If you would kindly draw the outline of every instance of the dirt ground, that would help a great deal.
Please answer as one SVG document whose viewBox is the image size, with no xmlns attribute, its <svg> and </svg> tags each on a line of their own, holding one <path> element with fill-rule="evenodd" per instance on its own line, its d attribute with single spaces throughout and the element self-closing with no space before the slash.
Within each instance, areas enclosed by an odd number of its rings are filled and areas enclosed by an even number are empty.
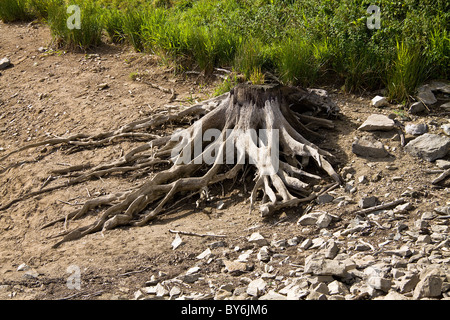
<svg viewBox="0 0 450 320">
<path fill-rule="evenodd" d="M 53 249 L 54 236 L 64 230 L 62 222 L 46 229 L 40 229 L 45 223 L 64 216 L 93 196 L 127 189 L 140 184 L 145 177 L 133 181 L 129 175 L 114 175 L 109 177 L 90 181 L 23 201 L 0 213 L 0 299 L 134 299 L 136 291 L 144 287 L 153 275 L 159 279 L 172 279 L 200 262 L 195 258 L 213 242 L 223 240 L 226 245 L 212 250 L 216 257 L 236 258 L 239 254 L 234 247 L 247 248 L 249 235 L 258 230 L 268 240 L 278 239 L 305 238 L 319 232 L 313 228 L 301 228 L 296 222 L 306 206 L 290 209 L 263 220 L 256 211 L 249 213 L 248 192 L 241 183 L 229 191 L 229 183 L 211 191 L 215 199 L 201 208 L 195 208 L 195 198 L 188 201 L 178 210 L 144 227 L 115 229 L 104 234 L 96 233 Z M 87 54 L 41 49 L 50 48 L 51 36 L 47 26 L 37 25 L 0 23 L 0 58 L 8 57 L 14 66 L 0 72 L 0 156 L 8 151 L 49 136 L 63 136 L 76 133 L 97 133 L 113 129 L 158 111 L 166 110 L 171 95 L 132 79 L 133 73 L 145 73 L 152 82 L 175 90 L 177 97 L 170 105 L 186 105 L 210 97 L 221 79 L 207 81 L 197 74 L 176 74 L 155 57 L 134 52 L 131 48 L 106 44 Z M 345 218 L 331 226 L 331 232 L 342 227 L 361 197 L 375 195 L 384 201 L 397 199 L 409 188 L 425 195 L 416 201 L 407 223 L 412 225 L 420 214 L 448 201 L 447 190 L 433 188 L 430 181 L 436 176 L 424 174 L 424 170 L 436 168 L 434 164 L 411 157 L 402 150 L 394 132 L 375 134 L 388 148 L 393 156 L 379 160 L 358 157 L 351 152 L 351 145 L 355 137 L 363 134 L 355 130 L 372 113 L 391 114 L 397 106 L 375 110 L 368 105 L 373 93 L 359 96 L 340 93 L 338 88 L 328 87 L 328 91 L 341 110 L 342 117 L 336 121 L 336 129 L 323 131 L 325 139 L 318 144 L 335 155 L 337 172 L 348 165 L 356 170 L 356 177 L 365 175 L 370 183 L 359 185 L 349 205 L 339 209 L 335 204 L 313 205 L 315 209 Z M 114 158 L 138 144 L 134 142 L 122 142 L 107 147 L 89 149 L 67 155 L 64 148 L 39 147 L 15 154 L 0 164 L 0 203 L 4 204 L 18 195 L 40 188 L 49 176 L 50 170 L 88 162 L 96 164 Z M 209 293 L 210 287 L 231 282 L 238 284 L 239 279 L 223 272 L 219 258 L 202 266 L 202 279 L 182 288 L 187 293 Z M 439 126 L 448 120 L 433 109 L 429 116 L 411 117 L 406 123 L 431 122 L 430 131 L 440 131 Z M 175 250 L 170 246 L 175 236 L 170 230 L 222 235 L 226 238 L 182 236 L 184 244 Z M 81 277 L 81 290 L 70 289 L 66 283 L 71 275 L 70 266 L 78 266 Z M 286 249 L 295 264 L 302 265 L 306 254 L 293 247 Z M 80 220 L 71 222 L 70 227 L 85 225 L 95 219 L 94 213 Z M 26 275 L 17 268 L 23 263 L 38 273 L 34 276 Z M 366 241 L 382 241 L 384 234 L 368 234 Z M 342 188 L 335 190 L 335 196 L 348 195 Z M 218 201 L 224 201 L 224 208 L 217 209 Z M 280 273 L 290 271 L 287 265 Z"/>
</svg>

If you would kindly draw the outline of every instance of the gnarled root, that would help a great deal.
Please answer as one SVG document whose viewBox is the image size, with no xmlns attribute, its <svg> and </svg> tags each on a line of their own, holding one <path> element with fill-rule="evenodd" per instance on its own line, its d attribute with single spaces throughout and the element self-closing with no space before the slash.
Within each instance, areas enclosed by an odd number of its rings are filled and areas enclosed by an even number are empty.
<svg viewBox="0 0 450 320">
<path fill-rule="evenodd" d="M 80 172 L 80 166 L 66 168 L 65 173 L 70 173 L 73 178 L 70 183 L 75 184 L 91 178 L 117 172 L 126 172 L 153 166 L 160 163 L 173 163 L 170 167 L 153 175 L 145 183 L 135 190 L 100 197 L 86 202 L 83 207 L 58 220 L 48 223 L 43 227 L 48 227 L 58 222 L 81 218 L 89 211 L 99 206 L 110 205 L 93 224 L 59 234 L 64 237 L 53 246 L 57 247 L 67 241 L 78 239 L 90 233 L 109 230 L 124 225 L 142 226 L 156 218 L 179 193 L 196 192 L 227 179 L 234 179 L 247 163 L 255 169 L 255 183 L 250 196 L 250 211 L 258 200 L 258 193 L 262 189 L 263 195 L 259 209 L 263 217 L 283 208 L 297 206 L 303 202 L 310 201 L 316 196 L 311 190 L 311 184 L 322 177 L 304 171 L 310 159 L 339 184 L 340 178 L 328 161 L 333 156 L 307 140 L 303 135 L 311 132 L 311 124 L 332 127 L 332 121 L 316 118 L 319 112 L 333 113 L 336 109 L 333 104 L 326 104 L 313 93 L 296 88 L 276 85 L 255 86 L 243 84 L 234 88 L 229 93 L 171 115 L 159 115 L 124 126 L 113 132 L 93 137 L 82 135 L 66 138 L 47 140 L 47 144 L 65 143 L 80 146 L 92 144 L 99 145 L 116 138 L 137 136 L 144 137 L 133 131 L 140 129 L 147 129 L 167 121 L 175 121 L 187 116 L 203 116 L 191 126 L 166 137 L 154 137 L 147 133 L 144 138 L 151 138 L 149 142 L 129 152 L 118 160 L 107 164 L 101 164 Z M 39 145 L 44 145 L 46 141 L 24 147 L 5 156 L 1 160 L 16 152 Z"/>
</svg>

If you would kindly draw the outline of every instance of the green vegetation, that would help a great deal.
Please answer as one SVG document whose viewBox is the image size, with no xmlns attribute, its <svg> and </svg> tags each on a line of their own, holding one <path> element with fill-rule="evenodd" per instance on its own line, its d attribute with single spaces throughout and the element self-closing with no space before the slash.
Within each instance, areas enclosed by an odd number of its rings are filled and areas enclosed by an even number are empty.
<svg viewBox="0 0 450 320">
<path fill-rule="evenodd" d="M 316 1 L 302 0 L 146 0 L 0 0 L 0 19 L 6 22 L 25 21 L 36 18 L 48 23 L 58 44 L 65 47 L 87 49 L 100 43 L 102 32 L 107 36 L 102 39 L 116 43 L 129 43 L 138 51 L 154 53 L 181 69 L 200 69 L 208 74 L 216 67 L 227 67 L 240 74 L 247 80 L 258 82 L 264 81 L 264 72 L 269 71 L 286 83 L 297 85 L 318 85 L 331 77 L 340 79 L 346 91 L 370 90 L 386 87 L 390 98 L 399 102 L 406 101 L 417 85 L 429 78 L 448 78 L 450 68 L 450 41 L 449 37 L 450 5 L 447 0 L 406 0 L 402 1 L 382 0 L 320 0 Z M 81 29 L 68 30 L 65 20 L 70 16 L 66 11 L 67 5 L 77 4 L 81 9 Z M 372 13 L 366 11 L 371 4 L 381 7 L 381 28 L 369 29 L 366 24 Z M 222 88 L 230 87 L 235 81 L 229 78 Z"/>
</svg>

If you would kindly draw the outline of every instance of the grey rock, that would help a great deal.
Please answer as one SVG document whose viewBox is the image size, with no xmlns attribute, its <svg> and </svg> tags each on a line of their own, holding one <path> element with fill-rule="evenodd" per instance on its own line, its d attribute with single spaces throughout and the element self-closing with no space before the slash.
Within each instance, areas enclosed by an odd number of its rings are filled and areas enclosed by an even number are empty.
<svg viewBox="0 0 450 320">
<path fill-rule="evenodd" d="M 395 287 L 397 288 L 400 293 L 406 293 L 412 291 L 413 291 L 417 284 L 420 280 L 418 275 L 414 273 L 413 274 L 407 275 L 402 276 L 398 281 L 395 281 Z"/>
<path fill-rule="evenodd" d="M 394 301 L 401 300 L 410 300 L 410 298 L 406 297 L 406 296 L 392 290 L 388 292 L 388 294 L 382 297 L 378 297 L 373 300 L 389 300 L 391 301 L 396 300 Z"/>
<path fill-rule="evenodd" d="M 352 145 L 352 152 L 357 155 L 364 157 L 383 158 L 388 156 L 390 154 L 386 150 L 384 146 L 381 142 L 367 137 L 365 137 L 356 140 Z"/>
<path fill-rule="evenodd" d="M 270 260 L 270 251 L 268 246 L 263 246 L 259 251 L 257 255 L 257 259 L 261 261 L 266 262 Z"/>
<path fill-rule="evenodd" d="M 367 282 L 369 286 L 377 290 L 382 290 L 380 291 L 388 292 L 391 288 L 391 280 L 383 277 L 377 276 L 372 276 L 368 278 Z"/>
<path fill-rule="evenodd" d="M 248 242 L 257 244 L 258 245 L 263 246 L 268 245 L 269 242 L 259 233 L 258 232 L 254 232 L 248 239 Z"/>
<path fill-rule="evenodd" d="M 439 107 L 445 110 L 443 111 L 450 111 L 450 102 L 448 102 L 443 104 Z"/>
<path fill-rule="evenodd" d="M 450 206 L 442 206 L 434 208 L 434 211 L 439 214 L 444 215 L 450 215 Z"/>
<path fill-rule="evenodd" d="M 416 135 L 421 135 L 428 132 L 428 127 L 426 124 L 422 123 L 420 124 L 410 124 L 406 125 L 405 130 L 405 131 L 407 134 Z"/>
<path fill-rule="evenodd" d="M 439 160 L 436 160 L 435 164 L 441 169 L 449 169 L 450 167 L 450 161 L 441 159 L 437 159 Z"/>
<path fill-rule="evenodd" d="M 381 96 L 375 96 L 371 101 L 371 106 L 380 108 L 386 106 L 390 105 L 389 104 L 386 98 Z"/>
<path fill-rule="evenodd" d="M 369 116 L 367 120 L 358 128 L 358 130 L 363 131 L 389 131 L 395 128 L 395 124 L 394 120 L 391 119 L 384 115 L 376 114 L 374 114 Z"/>
<path fill-rule="evenodd" d="M 442 131 L 447 135 L 450 136 L 450 124 L 445 124 L 441 126 Z"/>
<path fill-rule="evenodd" d="M 442 286 L 443 282 L 440 276 L 437 272 L 432 271 L 424 276 L 424 277 L 417 285 L 414 291 L 413 296 L 414 299 L 429 298 L 437 297 L 441 295 L 442 291 Z"/>
<path fill-rule="evenodd" d="M 449 152 L 450 148 L 450 138 L 440 135 L 426 133 L 411 141 L 404 147 L 406 151 L 413 156 L 419 157 L 423 159 L 431 162 L 438 159 L 442 158 Z"/>
<path fill-rule="evenodd" d="M 287 297 L 278 293 L 273 290 L 270 290 L 268 293 L 260 297 L 258 300 L 287 300 Z"/>
<path fill-rule="evenodd" d="M 339 251 L 339 246 L 334 242 L 336 241 L 330 240 L 327 244 L 325 248 L 325 258 L 330 259 L 334 259 L 337 255 Z"/>
<path fill-rule="evenodd" d="M 11 63 L 9 59 L 5 57 L 0 60 L 0 70 L 3 70 L 7 68 L 11 65 Z"/>
<path fill-rule="evenodd" d="M 328 290 L 330 295 L 345 295 L 349 293 L 349 290 L 346 285 L 339 281 L 335 280 L 334 281 L 328 284 Z"/>
<path fill-rule="evenodd" d="M 411 105 L 408 111 L 411 114 L 418 114 L 426 110 L 426 109 L 424 105 L 421 101 L 419 101 L 412 104 Z"/>
<path fill-rule="evenodd" d="M 317 259 L 319 260 L 311 259 L 306 259 L 305 264 L 304 273 L 308 274 L 317 275 L 328 275 L 340 277 L 343 277 L 347 275 L 346 269 L 344 264 L 338 261 L 326 259 Z"/>
<path fill-rule="evenodd" d="M 316 200 L 318 204 L 324 204 L 332 202 L 334 199 L 334 197 L 328 194 L 323 194 L 319 196 L 318 196 Z"/>
<path fill-rule="evenodd" d="M 428 85 L 424 85 L 418 88 L 418 92 L 416 96 L 418 100 L 422 102 L 426 105 L 432 105 L 437 102 L 437 100 L 431 89 Z"/>
<path fill-rule="evenodd" d="M 317 220 L 316 225 L 320 228 L 327 228 L 330 224 L 332 221 L 332 216 L 327 213 L 323 213 L 325 214 L 320 215 L 318 219 Z"/>
<path fill-rule="evenodd" d="M 359 207 L 363 209 L 371 207 L 376 206 L 379 202 L 378 198 L 374 196 L 371 196 L 369 197 L 360 198 L 362 199 L 359 201 Z"/>
<path fill-rule="evenodd" d="M 440 92 L 448 94 L 450 94 L 450 84 L 447 82 L 436 80 L 434 80 L 429 83 L 429 85 L 430 89 L 434 92 Z"/>
<path fill-rule="evenodd" d="M 260 278 L 254 280 L 249 283 L 246 291 L 248 295 L 255 296 L 257 297 L 262 295 L 267 285 L 267 282 L 264 280 Z"/>
<path fill-rule="evenodd" d="M 317 221 L 318 217 L 316 215 L 310 214 L 306 214 L 299 218 L 299 219 L 297 222 L 297 224 L 304 226 L 313 225 L 315 225 Z"/>
</svg>

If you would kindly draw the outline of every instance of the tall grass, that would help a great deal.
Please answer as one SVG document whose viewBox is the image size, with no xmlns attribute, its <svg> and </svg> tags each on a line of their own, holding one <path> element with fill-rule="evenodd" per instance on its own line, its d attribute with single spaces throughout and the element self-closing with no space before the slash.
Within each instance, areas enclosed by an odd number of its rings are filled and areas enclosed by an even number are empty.
<svg viewBox="0 0 450 320">
<path fill-rule="evenodd" d="M 58 46 L 67 48 L 68 49 L 79 49 L 86 50 L 101 43 L 102 29 L 103 31 L 100 8 L 94 3 L 89 1 L 79 1 L 73 3 L 80 7 L 81 21 L 81 28 L 68 28 L 67 22 L 71 14 L 67 12 L 67 7 L 58 3 L 54 3 L 48 10 L 48 22 L 53 36 Z"/>
<path fill-rule="evenodd" d="M 209 73 L 216 67 L 229 67 L 243 75 L 246 80 L 252 79 L 260 83 L 266 70 L 276 74 L 283 82 L 298 85 L 319 85 L 327 77 L 333 76 L 343 82 L 347 91 L 371 90 L 386 87 L 392 100 L 405 100 L 408 95 L 412 94 L 417 83 L 431 77 L 448 78 L 450 67 L 450 43 L 449 39 L 450 7 L 447 0 L 406 0 L 402 1 L 380 0 L 343 0 L 339 1 L 319 0 L 313 2 L 308 0 L 89 0 L 0 0 L 0 19 L 6 22 L 23 21 L 38 18 L 49 24 L 56 43 L 67 48 L 90 48 L 101 43 L 103 30 L 107 36 L 107 41 L 131 44 L 136 51 L 149 52 L 162 56 L 164 60 L 186 68 L 197 68 Z M 78 4 L 82 10 L 82 30 L 69 30 L 65 24 L 68 17 L 66 10 L 69 4 Z M 368 18 L 367 7 L 374 3 L 381 7 L 381 29 L 369 30 L 366 24 Z"/>
<path fill-rule="evenodd" d="M 387 78 L 388 82 L 387 83 L 388 94 L 390 99 L 404 102 L 409 100 L 409 95 L 414 92 L 418 85 L 426 79 L 429 71 L 429 64 L 421 48 L 415 47 L 410 47 L 403 42 L 399 43 L 397 41 L 397 54 L 396 59 L 388 73 Z"/>
<path fill-rule="evenodd" d="M 26 21 L 32 20 L 34 18 L 29 9 L 27 0 L 0 0 L 0 19 L 5 22 Z"/>
</svg>

